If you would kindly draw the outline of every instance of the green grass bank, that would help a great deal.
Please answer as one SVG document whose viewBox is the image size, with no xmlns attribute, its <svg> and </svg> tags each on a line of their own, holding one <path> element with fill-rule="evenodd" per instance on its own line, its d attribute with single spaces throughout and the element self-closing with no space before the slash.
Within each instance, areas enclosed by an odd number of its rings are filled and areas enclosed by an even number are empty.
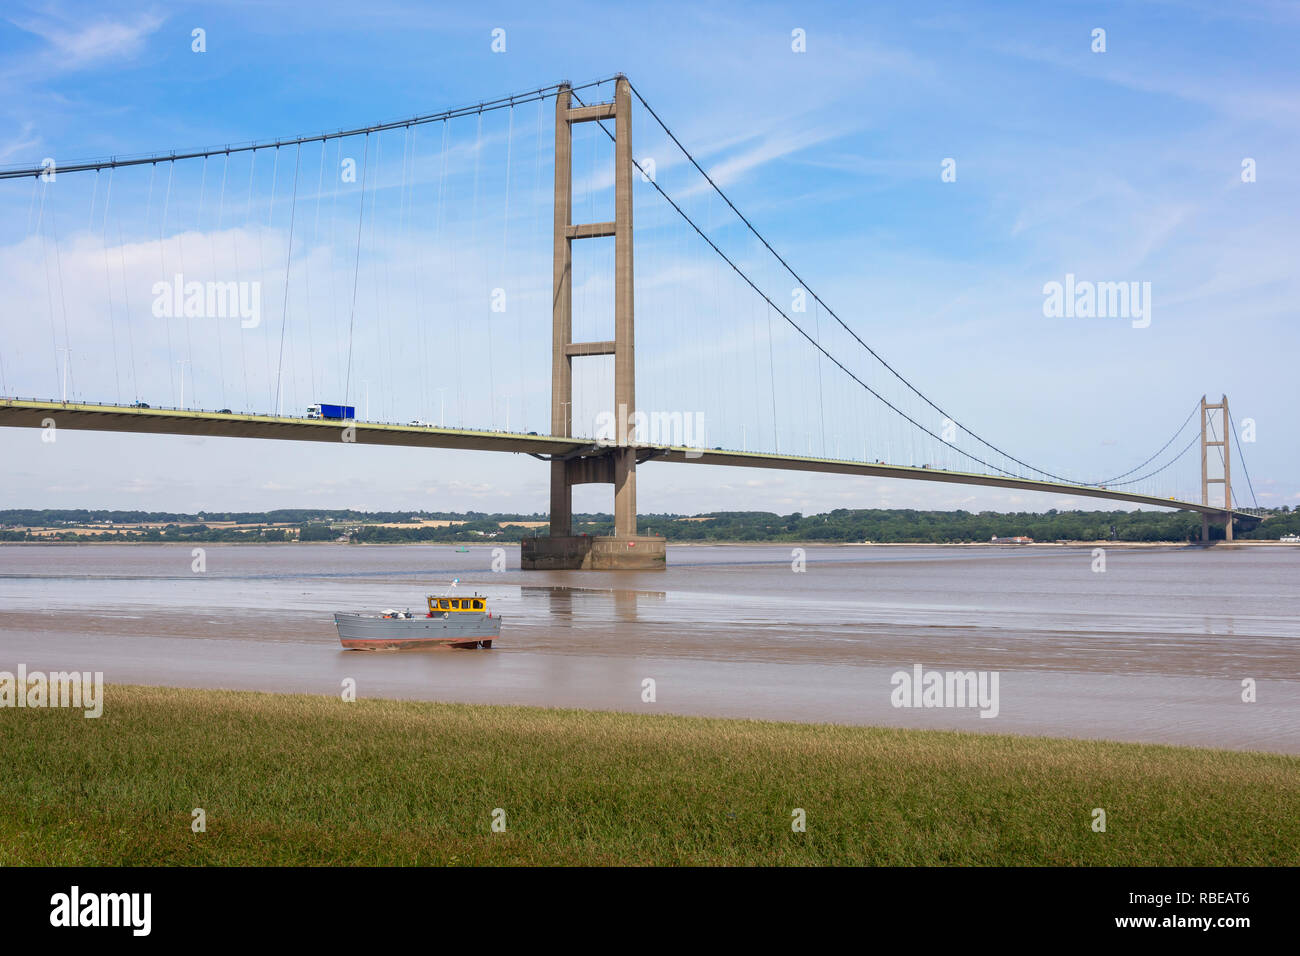
<svg viewBox="0 0 1300 956">
<path fill-rule="evenodd" d="M 0 710 L 0 865 L 501 864 L 1300 865 L 1300 757 L 1075 740 L 527 708 L 320 697 L 109 685 L 102 718 L 85 719 L 78 710 Z M 192 833 L 192 809 L 206 811 L 206 833 Z M 1106 809 L 1106 833 L 1094 832 L 1092 809 Z M 795 808 L 806 811 L 806 833 L 790 827 Z M 505 810 L 505 832 L 491 829 L 495 809 Z"/>
</svg>

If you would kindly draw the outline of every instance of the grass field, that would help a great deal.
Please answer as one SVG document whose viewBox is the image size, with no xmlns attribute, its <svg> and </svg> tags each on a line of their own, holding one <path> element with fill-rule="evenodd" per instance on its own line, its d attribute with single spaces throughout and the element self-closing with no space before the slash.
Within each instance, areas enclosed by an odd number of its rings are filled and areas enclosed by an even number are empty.
<svg viewBox="0 0 1300 956">
<path fill-rule="evenodd" d="M 103 717 L 87 720 L 77 710 L 0 710 L 0 864 L 452 864 L 964 864 L 1129 865 L 1300 864 L 1300 757 L 1059 739 L 379 700 L 348 703 L 332 698 L 109 685 Z M 1106 809 L 1106 833 L 1092 831 L 1092 809 Z M 205 810 L 207 832 L 192 833 L 192 809 Z M 791 828 L 794 808 L 806 811 L 806 833 Z M 506 811 L 504 833 L 490 826 L 496 808 Z"/>
</svg>

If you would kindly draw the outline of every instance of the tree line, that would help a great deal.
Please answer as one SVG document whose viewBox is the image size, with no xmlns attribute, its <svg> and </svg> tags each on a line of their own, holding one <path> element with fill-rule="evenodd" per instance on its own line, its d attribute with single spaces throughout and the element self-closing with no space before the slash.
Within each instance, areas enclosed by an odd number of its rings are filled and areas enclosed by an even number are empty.
<svg viewBox="0 0 1300 956">
<path fill-rule="evenodd" d="M 641 533 L 658 534 L 673 542 L 980 543 L 996 537 L 1028 536 L 1039 542 L 1108 540 L 1134 542 L 1186 542 L 1199 540 L 1201 523 L 1198 513 L 1158 511 L 1060 511 L 1007 513 L 902 509 L 840 509 L 816 515 L 759 512 L 718 512 L 696 516 L 665 514 L 640 516 Z M 479 542 L 516 543 L 524 537 L 547 533 L 546 526 L 533 528 L 515 522 L 547 520 L 541 515 L 435 512 L 375 512 L 287 509 L 265 512 L 202 513 L 197 515 L 127 511 L 9 509 L 0 511 L 0 542 L 41 540 L 185 542 L 333 541 L 341 539 L 361 543 L 462 543 Z M 1300 534 L 1300 512 L 1285 507 L 1270 511 L 1256 529 L 1235 535 L 1243 539 L 1276 539 L 1285 534 Z M 613 516 L 605 514 L 575 514 L 574 533 L 596 535 L 613 533 Z M 116 528 L 77 534 L 72 529 L 110 522 L 118 525 L 148 522 L 162 525 L 148 528 Z M 212 527 L 209 522 L 237 521 L 251 528 Z M 420 520 L 448 520 L 462 523 L 442 526 L 421 525 Z M 56 529 L 53 536 L 31 534 L 30 526 Z M 1212 538 L 1223 539 L 1225 529 L 1211 525 Z"/>
</svg>

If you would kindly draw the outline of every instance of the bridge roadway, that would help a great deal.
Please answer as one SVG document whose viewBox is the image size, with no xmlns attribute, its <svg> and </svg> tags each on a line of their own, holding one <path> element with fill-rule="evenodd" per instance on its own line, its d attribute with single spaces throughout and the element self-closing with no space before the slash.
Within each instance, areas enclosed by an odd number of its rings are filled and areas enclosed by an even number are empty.
<svg viewBox="0 0 1300 956">
<path fill-rule="evenodd" d="M 0 398 L 0 426 L 41 428 L 51 418 L 57 428 L 83 430 L 328 442 L 343 442 L 345 429 L 351 426 L 356 444 L 522 453 L 546 459 L 579 457 L 602 452 L 602 446 L 588 439 L 425 426 L 314 419 L 253 414 Z M 638 460 L 857 475 L 978 485 L 1110 499 L 1155 507 L 1192 511 L 1223 518 L 1222 507 L 1098 487 L 920 467 L 744 451 L 638 445 Z M 1248 530 L 1258 524 L 1260 517 L 1234 509 L 1233 518 L 1240 529 Z"/>
</svg>

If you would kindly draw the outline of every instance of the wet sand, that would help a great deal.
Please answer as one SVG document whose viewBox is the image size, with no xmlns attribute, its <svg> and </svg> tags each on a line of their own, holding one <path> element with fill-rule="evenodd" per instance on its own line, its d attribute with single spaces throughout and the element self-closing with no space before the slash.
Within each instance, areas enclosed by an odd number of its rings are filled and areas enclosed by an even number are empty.
<svg viewBox="0 0 1300 956">
<path fill-rule="evenodd" d="M 1300 550 L 1107 548 L 1107 572 L 1094 573 L 1091 549 L 807 548 L 807 571 L 793 572 L 790 546 L 670 546 L 667 572 L 519 572 L 517 547 L 504 546 L 508 570 L 492 574 L 490 547 L 304 545 L 206 545 L 206 571 L 195 574 L 189 545 L 65 545 L 0 547 L 0 668 L 101 670 L 108 682 L 337 693 L 344 678 L 355 678 L 359 695 L 524 704 L 1104 738 L 1300 753 L 1300 613 L 1295 604 Z M 335 610 L 419 607 L 426 592 L 443 593 L 454 576 L 462 582 L 455 593 L 484 592 L 505 620 L 501 642 L 491 651 L 344 652 L 330 618 Z M 928 669 L 998 671 L 999 715 L 989 720 L 970 708 L 899 709 L 891 706 L 891 675 L 919 663 Z M 1257 681 L 1258 702 L 1241 701 L 1241 679 Z M 656 702 L 641 701 L 645 678 L 656 680 Z"/>
</svg>

